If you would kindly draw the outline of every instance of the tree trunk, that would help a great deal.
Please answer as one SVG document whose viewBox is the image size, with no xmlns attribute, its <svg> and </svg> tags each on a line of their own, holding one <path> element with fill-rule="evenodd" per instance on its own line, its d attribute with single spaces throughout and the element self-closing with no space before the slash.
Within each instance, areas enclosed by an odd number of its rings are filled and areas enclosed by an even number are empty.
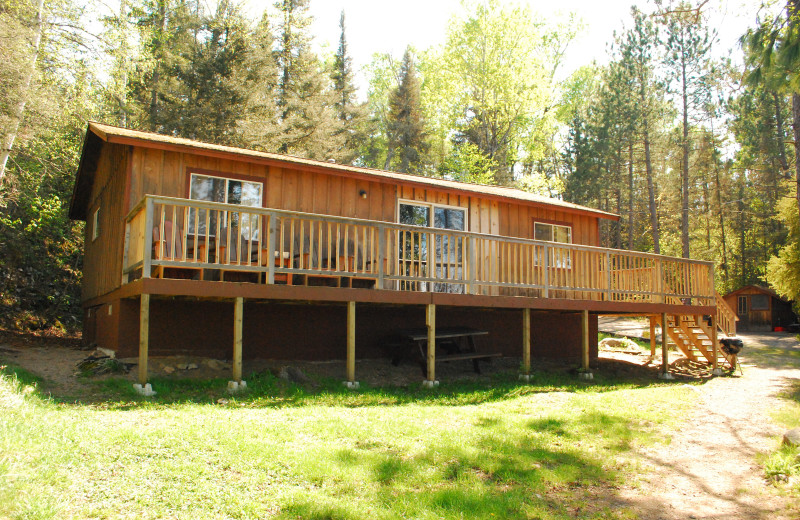
<svg viewBox="0 0 800 520">
<path fill-rule="evenodd" d="M 38 0 L 33 28 L 31 44 L 31 58 L 22 78 L 22 87 L 20 99 L 12 109 L 9 125 L 5 132 L 0 149 L 0 186 L 2 186 L 5 175 L 6 166 L 23 118 L 37 64 L 43 29 L 43 14 L 44 0 Z"/>
<path fill-rule="evenodd" d="M 792 105 L 793 121 L 792 125 L 793 129 L 795 146 L 795 172 L 796 180 L 795 184 L 796 188 L 796 199 L 798 206 L 798 213 L 800 216 L 800 95 L 795 91 L 792 95 Z"/>
<path fill-rule="evenodd" d="M 782 171 L 782 175 L 785 179 L 790 177 L 789 166 L 785 151 L 784 141 L 785 141 L 783 116 L 781 108 L 780 98 L 777 92 L 772 91 L 772 94 L 775 106 L 776 132 L 776 142 L 779 152 L 779 158 L 778 156 Z"/>
<path fill-rule="evenodd" d="M 628 159 L 628 213 L 629 211 L 628 220 L 628 250 L 634 250 L 634 185 L 633 162 L 633 143 L 629 142 Z"/>
<path fill-rule="evenodd" d="M 728 288 L 729 278 L 729 274 L 727 254 L 726 237 L 724 213 L 721 198 L 721 187 L 719 167 L 715 159 L 715 180 L 716 184 L 715 197 L 716 198 L 715 205 L 717 207 L 721 234 L 722 269 L 724 274 L 724 280 L 726 289 Z"/>
<path fill-rule="evenodd" d="M 681 180 L 682 202 L 682 220 L 681 224 L 682 246 L 682 256 L 685 258 L 690 258 L 689 236 L 689 155 L 688 100 L 686 70 L 686 62 L 685 57 L 682 60 L 682 87 L 683 109 L 683 156 Z"/>
<path fill-rule="evenodd" d="M 644 128 L 644 136 L 645 162 L 648 191 L 648 204 L 650 215 L 650 220 L 654 251 L 655 254 L 660 254 L 660 240 L 657 209 L 655 199 L 655 189 L 650 145 L 648 121 L 646 117 L 643 122 Z"/>
</svg>

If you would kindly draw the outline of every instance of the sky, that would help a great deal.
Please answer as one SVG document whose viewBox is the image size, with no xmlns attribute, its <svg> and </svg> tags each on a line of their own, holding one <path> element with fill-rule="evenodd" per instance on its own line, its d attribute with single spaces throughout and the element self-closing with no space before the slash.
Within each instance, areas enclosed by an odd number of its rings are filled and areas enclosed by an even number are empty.
<svg viewBox="0 0 800 520">
<path fill-rule="evenodd" d="M 462 12 L 461 0 L 310 0 L 310 12 L 314 18 L 312 30 L 317 45 L 332 52 L 338 47 L 340 13 L 344 9 L 346 18 L 346 35 L 357 78 L 357 83 L 364 97 L 366 81 L 361 69 L 371 61 L 373 53 L 390 53 L 399 58 L 409 43 L 418 49 L 425 49 L 444 42 L 448 22 L 454 14 Z M 560 76 L 565 78 L 571 72 L 594 61 L 604 64 L 607 60 L 607 44 L 613 40 L 614 31 L 620 31 L 624 22 L 628 24 L 631 4 L 640 5 L 643 11 L 652 10 L 652 4 L 641 0 L 572 0 L 566 1 L 518 0 L 501 0 L 509 4 L 528 4 L 532 11 L 548 19 L 574 11 L 584 24 L 584 28 L 568 50 Z M 710 25 L 718 31 L 719 44 L 715 46 L 715 54 L 722 57 L 737 44 L 738 39 L 747 28 L 754 25 L 761 0 L 710 0 L 704 8 L 710 17 Z M 257 11 L 267 2 L 263 0 L 249 0 L 252 8 Z"/>
</svg>

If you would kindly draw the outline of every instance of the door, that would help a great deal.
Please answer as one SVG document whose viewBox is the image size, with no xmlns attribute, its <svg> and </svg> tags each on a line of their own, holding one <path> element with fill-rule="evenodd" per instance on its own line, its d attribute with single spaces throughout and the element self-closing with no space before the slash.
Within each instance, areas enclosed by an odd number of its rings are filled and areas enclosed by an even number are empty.
<svg viewBox="0 0 800 520">
<path fill-rule="evenodd" d="M 737 329 L 744 331 L 749 331 L 749 298 L 746 296 L 738 296 L 737 301 L 737 316 L 739 317 L 739 321 L 737 324 Z"/>
</svg>

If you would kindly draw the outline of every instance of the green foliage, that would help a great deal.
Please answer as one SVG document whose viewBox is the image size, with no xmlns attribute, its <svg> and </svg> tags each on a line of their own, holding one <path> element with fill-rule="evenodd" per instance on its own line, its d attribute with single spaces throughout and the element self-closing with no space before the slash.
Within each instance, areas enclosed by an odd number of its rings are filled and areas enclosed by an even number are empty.
<svg viewBox="0 0 800 520">
<path fill-rule="evenodd" d="M 800 223 L 795 202 L 792 198 L 787 198 L 780 202 L 780 215 L 789 231 L 789 237 L 786 243 L 780 250 L 777 255 L 770 258 L 767 267 L 767 278 L 772 286 L 781 295 L 790 300 L 800 302 Z"/>
<path fill-rule="evenodd" d="M 420 105 L 420 84 L 411 48 L 407 48 L 400 66 L 398 86 L 390 94 L 388 102 L 389 110 L 387 121 L 388 150 L 385 168 L 391 168 L 401 172 L 419 173 L 422 165 L 422 160 L 428 148 L 422 111 Z"/>
</svg>

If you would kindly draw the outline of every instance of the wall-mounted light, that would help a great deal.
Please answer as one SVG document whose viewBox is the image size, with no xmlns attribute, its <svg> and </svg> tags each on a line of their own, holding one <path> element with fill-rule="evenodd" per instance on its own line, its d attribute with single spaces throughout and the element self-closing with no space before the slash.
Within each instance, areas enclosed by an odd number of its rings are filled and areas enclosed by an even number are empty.
<svg viewBox="0 0 800 520">
<path fill-rule="evenodd" d="M 368 198 L 367 197 L 367 192 L 365 190 L 361 190 L 359 193 L 360 197 L 364 199 Z"/>
</svg>

